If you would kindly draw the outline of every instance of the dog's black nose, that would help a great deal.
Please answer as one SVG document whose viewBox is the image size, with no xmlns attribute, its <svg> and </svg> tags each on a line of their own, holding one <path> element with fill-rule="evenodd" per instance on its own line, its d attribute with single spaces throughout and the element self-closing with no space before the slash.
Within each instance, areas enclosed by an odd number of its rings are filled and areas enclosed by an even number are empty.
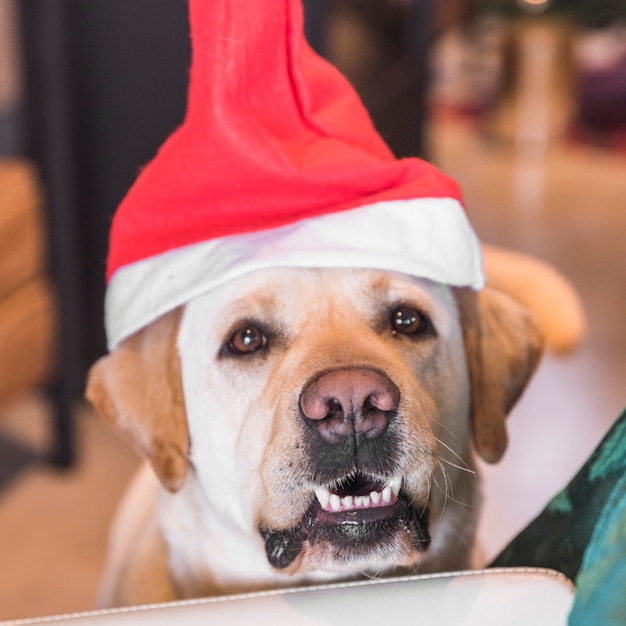
<svg viewBox="0 0 626 626">
<path fill-rule="evenodd" d="M 330 370 L 311 380 L 305 388 L 300 397 L 300 406 L 302 413 L 309 423 L 317 428 L 322 439 L 330 444 L 341 444 L 347 437 L 360 435 L 368 439 L 375 439 L 381 436 L 387 428 L 390 419 L 397 411 L 399 400 L 399 392 L 396 386 L 387 376 L 373 369 L 361 367 Z"/>
</svg>

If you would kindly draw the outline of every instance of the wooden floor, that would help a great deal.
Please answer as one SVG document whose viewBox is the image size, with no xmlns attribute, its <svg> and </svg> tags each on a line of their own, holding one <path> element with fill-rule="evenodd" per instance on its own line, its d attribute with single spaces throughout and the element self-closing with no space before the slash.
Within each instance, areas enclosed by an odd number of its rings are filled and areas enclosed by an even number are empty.
<svg viewBox="0 0 626 626">
<path fill-rule="evenodd" d="M 112 512 L 126 482 L 139 462 L 134 454 L 123 445 L 111 431 L 85 408 L 79 408 L 76 412 L 79 434 L 80 458 L 75 468 L 67 471 L 56 471 L 44 466 L 32 466 L 0 493 L 0 550 L 2 566 L 0 570 L 0 620 L 47 615 L 94 608 L 95 593 L 104 556 L 107 529 Z M 14 437 L 23 435 L 30 441 L 42 442 L 45 434 L 46 407 L 41 398 L 28 396 L 13 404 L 3 421 Z"/>
<path fill-rule="evenodd" d="M 547 356 L 530 388 L 509 419 L 511 445 L 502 464 L 485 469 L 485 513 L 480 533 L 488 556 L 493 556 L 576 471 L 624 406 L 626 397 L 626 256 L 623 245 L 626 234 L 626 157 L 561 141 L 550 143 L 547 150 L 515 150 L 512 144 L 489 141 L 467 123 L 446 121 L 432 124 L 431 153 L 437 164 L 462 184 L 472 222 L 482 239 L 535 254 L 552 262 L 572 280 L 583 297 L 589 320 L 589 334 L 582 348 L 565 359 Z M 26 471 L 0 494 L 0 620 L 91 609 L 104 552 L 107 523 L 125 482 L 137 465 L 137 459 L 84 407 L 76 411 L 80 430 L 80 461 L 75 469 L 62 474 L 41 466 Z M 25 398 L 6 410 L 1 424 L 15 435 L 41 439 L 46 407 L 36 398 Z"/>
</svg>

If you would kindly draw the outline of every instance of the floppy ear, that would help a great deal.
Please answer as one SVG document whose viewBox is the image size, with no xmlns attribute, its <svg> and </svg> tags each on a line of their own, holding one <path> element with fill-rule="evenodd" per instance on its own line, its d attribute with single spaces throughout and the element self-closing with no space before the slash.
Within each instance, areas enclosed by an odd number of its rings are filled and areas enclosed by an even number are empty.
<svg viewBox="0 0 626 626">
<path fill-rule="evenodd" d="M 121 343 L 113 352 L 97 361 L 92 367 L 89 373 L 86 396 L 103 418 L 121 432 L 134 448 L 149 458 L 157 475 L 166 488 L 172 492 L 181 488 L 186 475 L 189 438 L 182 388 L 179 357 L 177 351 L 177 340 L 181 308 L 163 316 Z"/>
<path fill-rule="evenodd" d="M 481 457 L 488 462 L 495 463 L 502 457 L 507 445 L 505 418 L 522 393 L 538 363 L 543 349 L 543 339 L 530 312 L 502 293 L 488 287 L 477 293 L 467 288 L 454 289 L 461 316 L 472 391 L 472 429 L 475 446 Z"/>
</svg>

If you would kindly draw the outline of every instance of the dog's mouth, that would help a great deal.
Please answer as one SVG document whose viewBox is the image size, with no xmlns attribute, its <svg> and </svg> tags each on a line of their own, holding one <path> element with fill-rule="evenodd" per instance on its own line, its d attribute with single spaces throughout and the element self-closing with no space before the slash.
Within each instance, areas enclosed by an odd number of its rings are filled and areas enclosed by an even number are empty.
<svg viewBox="0 0 626 626">
<path fill-rule="evenodd" d="M 352 511 L 368 511 L 372 509 L 385 509 L 379 513 L 387 514 L 389 508 L 393 506 L 397 501 L 402 481 L 402 477 L 395 477 L 383 483 L 380 481 L 357 474 L 341 481 L 331 489 L 324 487 L 315 488 L 315 494 L 323 511 L 332 515 L 333 520 L 341 519 L 336 514 Z"/>
<path fill-rule="evenodd" d="M 311 549 L 323 552 L 330 569 L 349 567 L 350 562 L 359 562 L 359 569 L 367 569 L 363 565 L 371 557 L 373 566 L 377 566 L 373 560 L 389 562 L 396 558 L 399 566 L 409 552 L 420 553 L 426 551 L 430 543 L 428 528 L 428 510 L 426 506 L 414 507 L 402 488 L 402 476 L 396 476 L 384 481 L 358 473 L 345 478 L 332 486 L 316 488 L 310 506 L 300 522 L 293 528 L 282 530 L 260 529 L 270 564 L 277 569 L 286 568 L 298 557 L 307 542 Z"/>
</svg>

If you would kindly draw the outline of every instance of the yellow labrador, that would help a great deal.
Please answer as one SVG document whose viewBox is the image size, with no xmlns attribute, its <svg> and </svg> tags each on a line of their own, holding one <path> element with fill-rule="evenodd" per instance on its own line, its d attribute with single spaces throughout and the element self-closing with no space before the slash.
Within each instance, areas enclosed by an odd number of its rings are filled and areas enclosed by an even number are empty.
<svg viewBox="0 0 626 626">
<path fill-rule="evenodd" d="M 103 607 L 243 591 L 367 575 L 459 569 L 471 566 L 479 493 L 472 455 L 475 449 L 486 461 L 497 462 L 506 447 L 505 416 L 524 388 L 539 359 L 543 341 L 529 313 L 505 295 L 488 288 L 478 293 L 383 271 L 335 269 L 276 269 L 251 273 L 203 295 L 132 336 L 92 368 L 87 395 L 102 416 L 123 433 L 152 463 L 134 481 L 117 517 L 101 598 Z"/>
</svg>

